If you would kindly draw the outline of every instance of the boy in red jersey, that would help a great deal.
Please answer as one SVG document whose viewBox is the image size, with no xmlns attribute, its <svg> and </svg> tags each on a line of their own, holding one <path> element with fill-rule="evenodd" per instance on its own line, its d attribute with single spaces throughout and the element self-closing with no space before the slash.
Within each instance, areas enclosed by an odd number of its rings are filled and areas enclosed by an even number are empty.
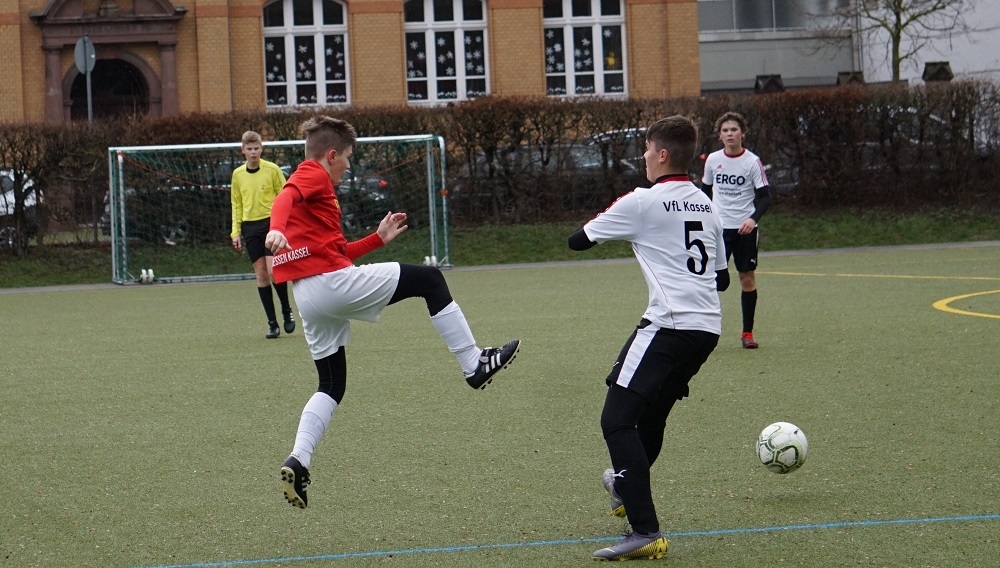
<svg viewBox="0 0 1000 568">
<path fill-rule="evenodd" d="M 469 385 L 480 390 L 492 381 L 492 376 L 515 358 L 520 342 L 515 338 L 498 348 L 479 349 L 460 306 L 453 301 L 445 279 L 437 267 L 390 262 L 355 266 L 352 261 L 387 244 L 406 229 L 406 213 L 388 213 L 373 233 L 357 241 L 348 243 L 341 230 L 341 210 L 334 188 L 349 167 L 357 134 L 348 122 L 320 115 L 302 123 L 306 159 L 292 174 L 272 205 L 270 229 L 264 243 L 274 254 L 273 271 L 276 282 L 294 282 L 293 291 L 307 342 L 319 375 L 319 387 L 303 408 L 292 452 L 279 469 L 286 501 L 297 507 L 306 508 L 311 457 L 346 389 L 346 347 L 350 338 L 350 319 L 377 322 L 386 306 L 410 297 L 424 298 L 434 326 L 457 359 Z"/>
</svg>

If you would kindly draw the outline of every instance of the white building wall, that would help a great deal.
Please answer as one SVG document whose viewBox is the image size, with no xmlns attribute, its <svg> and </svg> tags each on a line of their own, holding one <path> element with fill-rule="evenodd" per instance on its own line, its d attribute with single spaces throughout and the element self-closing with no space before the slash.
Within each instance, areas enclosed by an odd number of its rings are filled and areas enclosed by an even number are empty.
<svg viewBox="0 0 1000 568">
<path fill-rule="evenodd" d="M 770 33 L 701 34 L 700 45 L 701 78 L 703 91 L 753 90 L 757 75 L 780 75 L 785 88 L 832 86 L 837 83 L 838 73 L 852 71 L 852 53 L 849 43 L 838 47 L 821 43 L 791 33 L 774 32 Z"/>
<path fill-rule="evenodd" d="M 887 82 L 891 79 L 887 37 L 872 40 L 855 53 L 855 48 L 847 43 L 837 46 L 811 39 L 808 27 L 812 15 L 826 13 L 849 0 L 699 0 L 699 37 L 702 92 L 752 90 L 758 75 L 780 75 L 786 88 L 836 85 L 838 73 L 861 70 L 867 83 Z M 974 8 L 965 16 L 968 24 L 977 30 L 972 34 L 939 38 L 927 46 L 901 70 L 902 78 L 912 84 L 921 84 L 925 62 L 948 61 L 956 78 L 980 78 L 1000 82 L 1000 0 L 974 0 Z"/>
<path fill-rule="evenodd" d="M 753 90 L 758 75 L 780 75 L 785 88 L 828 86 L 836 85 L 839 73 L 859 70 L 849 40 L 837 45 L 813 39 L 816 33 L 808 29 L 815 24 L 817 15 L 827 13 L 850 0 L 699 0 L 699 36 L 702 90 L 706 92 L 717 91 Z"/>
<path fill-rule="evenodd" d="M 956 78 L 985 79 L 1000 82 L 1000 0 L 976 0 L 974 9 L 965 14 L 966 23 L 978 31 L 968 35 L 939 38 L 921 50 L 909 64 L 901 68 L 901 78 L 913 84 L 921 84 L 925 62 L 948 61 Z M 888 36 L 884 36 L 882 44 L 874 43 L 864 46 L 862 61 L 866 82 L 891 81 L 891 67 L 888 61 Z"/>
</svg>

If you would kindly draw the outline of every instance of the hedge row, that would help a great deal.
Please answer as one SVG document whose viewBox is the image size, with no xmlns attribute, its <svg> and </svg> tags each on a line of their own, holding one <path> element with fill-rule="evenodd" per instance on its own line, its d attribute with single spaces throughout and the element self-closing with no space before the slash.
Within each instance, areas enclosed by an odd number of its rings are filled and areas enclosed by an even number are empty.
<svg viewBox="0 0 1000 568">
<path fill-rule="evenodd" d="M 108 146 L 235 142 L 246 129 L 260 131 L 266 140 L 297 139 L 300 122 L 319 111 L 351 121 L 362 136 L 432 133 L 446 137 L 449 188 L 453 188 L 452 223 L 548 221 L 599 209 L 643 180 L 641 128 L 661 117 L 679 113 L 693 118 L 700 127 L 702 155 L 721 147 L 712 129 L 715 118 L 730 109 L 744 114 L 749 126 L 746 144 L 764 160 L 778 203 L 816 209 L 842 206 L 917 207 L 927 205 L 998 206 L 1000 165 L 1000 87 L 989 83 L 962 82 L 945 85 L 906 89 L 851 87 L 760 95 L 719 96 L 665 100 L 531 99 L 489 97 L 437 108 L 394 107 L 196 114 L 158 119 L 134 118 L 84 125 L 0 124 L 0 170 L 16 171 L 20 179 L 31 179 L 43 195 L 33 221 L 23 207 L 21 191 L 14 191 L 19 207 L 2 221 L 24 233 L 34 221 L 39 245 L 57 227 L 94 226 L 93 242 L 108 183 Z M 692 164 L 692 175 L 700 175 L 701 161 Z"/>
</svg>

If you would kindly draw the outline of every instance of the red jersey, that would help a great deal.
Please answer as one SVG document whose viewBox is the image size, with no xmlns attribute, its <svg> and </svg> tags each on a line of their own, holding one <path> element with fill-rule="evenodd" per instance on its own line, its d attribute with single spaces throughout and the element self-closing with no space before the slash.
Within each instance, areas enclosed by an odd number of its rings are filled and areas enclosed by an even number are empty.
<svg viewBox="0 0 1000 568">
<path fill-rule="evenodd" d="M 292 250 L 273 255 L 273 273 L 276 284 L 334 271 L 353 265 L 353 260 L 384 245 L 377 233 L 373 233 L 358 241 L 348 243 L 341 230 L 341 209 L 332 183 L 326 170 L 316 160 L 306 160 L 293 172 L 271 206 L 270 229 L 283 232 Z"/>
</svg>

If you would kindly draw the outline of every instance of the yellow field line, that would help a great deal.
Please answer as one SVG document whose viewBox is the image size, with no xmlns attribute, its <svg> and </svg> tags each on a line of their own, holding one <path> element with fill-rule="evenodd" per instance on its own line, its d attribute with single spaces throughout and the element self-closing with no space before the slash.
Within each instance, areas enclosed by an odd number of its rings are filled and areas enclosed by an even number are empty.
<svg viewBox="0 0 1000 568">
<path fill-rule="evenodd" d="M 787 272 L 773 271 L 756 271 L 761 274 L 796 276 L 812 276 L 816 277 L 825 276 L 869 278 L 925 279 L 942 280 L 965 280 L 988 281 L 1000 281 L 1000 277 L 956 276 L 925 276 L 903 275 L 867 274 L 835 273 L 833 274 L 819 273 Z M 996 319 L 1000 319 L 1000 315 L 962 310 L 949 306 L 952 302 L 975 296 L 1000 293 L 999 289 L 990 291 L 978 292 L 946 298 L 933 303 L 932 307 L 941 311 L 955 314 Z"/>
<path fill-rule="evenodd" d="M 1000 281 L 1000 277 L 960 276 L 938 276 L 898 275 L 876 274 L 828 273 L 785 272 L 783 271 L 765 271 L 757 270 L 756 274 L 775 275 L 800 276 L 813 276 L 817 277 L 824 276 L 867 278 L 884 278 L 907 279 L 957 280 L 998 281 Z"/>
<path fill-rule="evenodd" d="M 940 300 L 932 304 L 933 307 L 942 311 L 962 315 L 1000 319 L 1000 315 L 974 312 L 953 308 L 949 305 L 951 302 L 971 297 L 989 294 L 995 294 L 1000 293 L 1000 290 L 991 290 L 993 291 L 978 292 L 956 296 Z"/>
</svg>

